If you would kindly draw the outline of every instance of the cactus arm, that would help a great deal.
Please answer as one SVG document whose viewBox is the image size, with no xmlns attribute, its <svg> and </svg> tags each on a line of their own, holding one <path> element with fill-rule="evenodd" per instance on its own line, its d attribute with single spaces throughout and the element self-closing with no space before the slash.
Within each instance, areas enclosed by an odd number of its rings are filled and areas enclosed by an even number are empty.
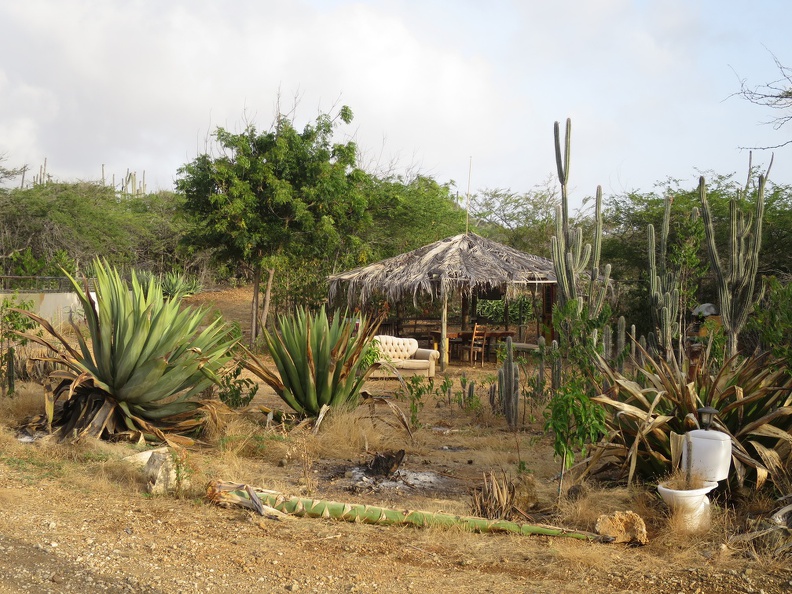
<svg viewBox="0 0 792 594">
<path fill-rule="evenodd" d="M 603 222 L 601 209 L 602 199 L 602 188 L 599 184 L 596 189 L 595 208 L 595 221 L 596 227 L 594 237 L 592 268 L 599 268 L 600 264 L 602 237 L 602 232 Z"/>
</svg>

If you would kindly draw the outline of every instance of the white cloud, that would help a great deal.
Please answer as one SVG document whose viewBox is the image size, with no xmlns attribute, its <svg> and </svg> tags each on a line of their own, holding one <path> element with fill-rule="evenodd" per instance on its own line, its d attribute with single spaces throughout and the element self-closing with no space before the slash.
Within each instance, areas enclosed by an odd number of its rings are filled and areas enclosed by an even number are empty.
<svg viewBox="0 0 792 594">
<path fill-rule="evenodd" d="M 264 129 L 271 123 L 278 91 L 285 109 L 299 95 L 298 126 L 314 118 L 317 111 L 347 103 L 357 115 L 350 132 L 371 162 L 416 165 L 443 181 L 454 178 L 463 192 L 472 155 L 474 188 L 500 186 L 525 191 L 553 173 L 552 122 L 572 116 L 574 124 L 572 184 L 588 195 L 599 182 L 608 190 L 649 188 L 654 180 L 691 175 L 697 166 L 724 171 L 739 169 L 745 158 L 736 146 L 769 143 L 773 130 L 755 125 L 771 115 L 738 100 L 722 101 L 739 86 L 730 66 L 764 83 L 772 63 L 762 43 L 778 52 L 786 47 L 785 4 L 775 0 L 764 8 L 763 27 L 749 24 L 750 7 L 726 7 L 711 0 L 695 5 L 679 0 L 570 0 L 529 3 L 505 0 L 488 3 L 301 1 L 168 1 L 32 0 L 0 4 L 0 150 L 9 154 L 9 163 L 40 163 L 47 156 L 52 173 L 67 178 L 98 177 L 102 163 L 120 175 L 128 168 L 146 171 L 151 186 L 170 187 L 178 167 L 195 156 L 216 124 L 239 129 L 248 118 Z"/>
</svg>

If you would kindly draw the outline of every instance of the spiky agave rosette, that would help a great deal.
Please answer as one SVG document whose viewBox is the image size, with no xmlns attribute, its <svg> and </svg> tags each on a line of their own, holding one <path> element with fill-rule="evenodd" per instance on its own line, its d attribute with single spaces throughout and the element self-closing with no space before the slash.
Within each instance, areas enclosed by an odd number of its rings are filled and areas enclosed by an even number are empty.
<svg viewBox="0 0 792 594">
<path fill-rule="evenodd" d="M 360 314 L 357 332 L 346 311 L 336 310 L 330 320 L 323 306 L 316 314 L 299 307 L 292 316 L 280 316 L 278 320 L 279 332 L 264 331 L 268 350 L 278 370 L 278 374 L 273 373 L 255 354 L 246 349 L 245 367 L 271 387 L 283 401 L 301 416 L 317 417 L 323 406 L 335 407 L 357 402 L 364 382 L 377 363 L 367 361 L 365 355 L 380 324 L 381 318 L 372 319 Z"/>
<path fill-rule="evenodd" d="M 51 377 L 62 382 L 57 391 L 47 393 L 47 422 L 59 428 L 61 438 L 89 434 L 97 437 L 123 430 L 139 431 L 159 439 L 165 439 L 164 431 L 179 433 L 190 431 L 202 423 L 195 411 L 202 405 L 195 397 L 215 381 L 217 371 L 231 359 L 230 349 L 235 343 L 220 318 L 204 327 L 205 310 L 181 307 L 180 299 L 165 300 L 159 282 L 151 282 L 144 290 L 133 271 L 130 286 L 106 263 L 96 260 L 93 265 L 95 276 L 95 300 L 85 279 L 83 286 L 67 274 L 82 306 L 90 342 L 84 338 L 80 328 L 71 320 L 78 347 L 76 347 L 46 320 L 34 314 L 28 314 L 60 344 L 60 349 L 41 336 L 27 336 L 56 354 L 42 359 L 62 365 Z M 55 403 L 62 397 L 65 403 L 55 416 Z"/>
</svg>

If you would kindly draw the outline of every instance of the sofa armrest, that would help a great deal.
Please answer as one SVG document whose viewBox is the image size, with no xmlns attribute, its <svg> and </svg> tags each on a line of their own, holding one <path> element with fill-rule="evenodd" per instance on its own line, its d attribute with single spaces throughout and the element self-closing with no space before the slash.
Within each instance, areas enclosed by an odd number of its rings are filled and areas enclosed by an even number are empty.
<svg viewBox="0 0 792 594">
<path fill-rule="evenodd" d="M 431 349 L 418 348 L 413 356 L 414 359 L 435 361 L 439 360 L 440 355 L 439 351 Z"/>
</svg>

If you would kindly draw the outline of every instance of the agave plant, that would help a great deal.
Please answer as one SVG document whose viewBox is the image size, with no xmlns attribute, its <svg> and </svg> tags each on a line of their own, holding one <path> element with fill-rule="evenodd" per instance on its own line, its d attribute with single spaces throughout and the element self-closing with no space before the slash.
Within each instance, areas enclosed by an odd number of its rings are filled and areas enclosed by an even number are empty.
<svg viewBox="0 0 792 594">
<path fill-rule="evenodd" d="M 231 359 L 230 350 L 235 342 L 219 319 L 202 328 L 205 312 L 199 309 L 182 308 L 179 299 L 165 300 L 159 282 L 150 282 L 145 291 L 133 272 L 130 286 L 121 278 L 116 270 L 97 260 L 93 265 L 96 294 L 95 300 L 85 282 L 84 289 L 73 277 L 69 278 L 82 306 L 90 340 L 85 339 L 77 326 L 72 322 L 77 342 L 76 347 L 46 320 L 34 314 L 27 314 L 37 322 L 60 344 L 60 349 L 44 337 L 32 336 L 27 337 L 56 353 L 44 359 L 63 367 L 50 376 L 62 380 L 61 389 L 48 396 L 47 414 L 49 423 L 59 428 L 61 438 L 88 433 L 97 437 L 126 429 L 164 438 L 163 430 L 177 433 L 196 428 L 201 423 L 195 412 L 201 405 L 195 397 L 216 380 L 216 372 Z M 55 417 L 55 403 L 62 396 L 66 397 L 63 406 Z"/>
<path fill-rule="evenodd" d="M 698 427 L 696 412 L 698 408 L 710 406 L 720 410 L 712 427 L 729 435 L 732 442 L 733 472 L 729 478 L 742 487 L 750 476 L 757 490 L 769 479 L 780 489 L 789 489 L 792 464 L 792 378 L 783 364 L 771 360 L 767 354 L 752 356 L 740 361 L 726 361 L 717 372 L 709 373 L 706 365 L 689 381 L 679 369 L 663 360 L 654 360 L 644 351 L 644 364 L 638 368 L 640 381 L 628 379 L 610 368 L 602 359 L 598 366 L 606 373 L 610 390 L 594 399 L 611 411 L 607 421 L 608 431 L 589 467 L 593 470 L 613 465 L 626 474 L 629 483 L 636 474 L 645 478 L 654 478 L 672 471 L 672 462 L 677 459 L 680 442 L 676 436 Z"/>
<path fill-rule="evenodd" d="M 264 332 L 268 350 L 278 370 L 277 375 L 268 369 L 262 361 L 247 349 L 246 368 L 265 382 L 297 413 L 306 417 L 318 417 L 323 406 L 335 407 L 340 405 L 356 403 L 363 383 L 376 364 L 367 354 L 372 346 L 372 340 L 379 327 L 379 321 L 361 316 L 357 331 L 355 322 L 349 320 L 345 312 L 336 310 L 330 322 L 323 306 L 315 315 L 300 307 L 293 316 L 278 316 L 278 333 Z"/>
<path fill-rule="evenodd" d="M 200 292 L 201 286 L 197 278 L 173 272 L 169 272 L 162 277 L 161 283 L 164 296 L 169 299 L 180 297 L 188 297 Z"/>
</svg>

